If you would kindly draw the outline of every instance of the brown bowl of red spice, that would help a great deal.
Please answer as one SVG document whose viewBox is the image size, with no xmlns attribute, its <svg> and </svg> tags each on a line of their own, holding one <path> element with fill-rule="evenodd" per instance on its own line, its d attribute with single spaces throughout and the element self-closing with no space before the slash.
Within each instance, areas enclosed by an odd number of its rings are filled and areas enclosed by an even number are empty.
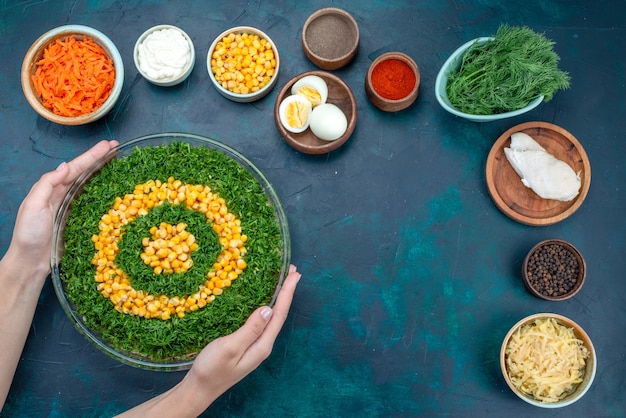
<svg viewBox="0 0 626 418">
<path fill-rule="evenodd" d="M 558 239 L 550 239 L 539 242 L 527 254 L 522 265 L 522 279 L 527 290 L 535 296 L 545 300 L 558 301 L 571 298 L 579 292 L 586 280 L 586 263 L 580 251 L 572 244 L 566 241 Z"/>
<path fill-rule="evenodd" d="M 410 106 L 417 98 L 419 93 L 420 75 L 419 67 L 408 55 L 398 52 L 389 52 L 381 55 L 374 60 L 370 66 L 366 76 L 364 84 L 366 93 L 370 101 L 381 110 L 388 112 L 394 112 L 402 110 Z"/>
</svg>

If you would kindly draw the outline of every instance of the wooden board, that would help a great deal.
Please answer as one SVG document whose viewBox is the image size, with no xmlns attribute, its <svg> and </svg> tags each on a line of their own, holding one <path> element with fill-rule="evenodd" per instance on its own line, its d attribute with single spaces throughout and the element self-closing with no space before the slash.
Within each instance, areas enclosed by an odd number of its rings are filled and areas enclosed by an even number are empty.
<svg viewBox="0 0 626 418">
<path fill-rule="evenodd" d="M 353 93 L 349 86 L 342 80 L 334 74 L 324 71 L 310 71 L 299 75 L 291 79 L 281 90 L 277 96 L 274 108 L 274 117 L 277 128 L 279 132 L 285 141 L 294 148 L 302 152 L 310 154 L 324 154 L 336 149 L 345 143 L 351 135 L 356 125 L 357 115 L 357 107 L 355 98 Z M 315 75 L 321 77 L 326 82 L 328 89 L 327 103 L 331 103 L 339 107 L 345 114 L 348 124 L 346 132 L 339 138 L 333 141 L 328 141 L 322 140 L 316 137 L 308 127 L 304 132 L 298 133 L 291 133 L 284 128 L 280 120 L 279 107 L 282 100 L 291 94 L 291 89 L 295 82 L 308 75 Z"/>
<path fill-rule="evenodd" d="M 486 166 L 486 179 L 489 192 L 495 204 L 504 214 L 521 223 L 536 226 L 542 226 L 554 224 L 565 219 L 574 213 L 582 204 L 589 190 L 591 179 L 591 169 L 588 157 L 581 144 L 571 133 L 556 125 L 546 122 L 528 122 L 513 127 L 502 134 L 494 144 L 488 156 Z M 541 198 L 531 189 L 523 185 L 519 176 L 514 170 L 505 155 L 504 148 L 510 146 L 510 135 L 516 132 L 523 132 L 529 135 L 551 154 L 570 165 L 575 172 L 580 172 L 581 182 L 581 188 L 578 195 L 573 200 L 566 202 Z"/>
</svg>

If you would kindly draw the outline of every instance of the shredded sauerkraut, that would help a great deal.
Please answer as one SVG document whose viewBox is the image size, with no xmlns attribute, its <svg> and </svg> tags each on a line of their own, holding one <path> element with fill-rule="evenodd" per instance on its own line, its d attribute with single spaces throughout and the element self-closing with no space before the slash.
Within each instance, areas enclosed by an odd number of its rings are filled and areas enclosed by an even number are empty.
<svg viewBox="0 0 626 418">
<path fill-rule="evenodd" d="M 569 394 L 582 380 L 586 362 L 589 352 L 581 340 L 575 336 L 573 329 L 560 324 L 553 318 L 540 318 L 522 326 L 512 334 L 506 349 L 506 363 L 510 379 L 515 387 L 539 401 L 545 403 L 551 403 L 559 401 Z"/>
</svg>

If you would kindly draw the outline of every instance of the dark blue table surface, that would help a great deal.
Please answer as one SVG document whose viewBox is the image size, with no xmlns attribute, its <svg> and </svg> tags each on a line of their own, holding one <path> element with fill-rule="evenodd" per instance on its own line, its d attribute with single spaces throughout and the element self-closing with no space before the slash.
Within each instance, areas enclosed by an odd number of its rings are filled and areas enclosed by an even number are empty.
<svg viewBox="0 0 626 418">
<path fill-rule="evenodd" d="M 101 1 L 0 1 L 0 251 L 7 249 L 19 203 L 39 176 L 106 137 L 124 141 L 153 132 L 184 131 L 212 137 L 244 152 L 274 183 L 290 220 L 293 260 L 303 274 L 290 315 L 271 356 L 260 368 L 210 406 L 208 416 L 624 416 L 626 408 L 626 286 L 625 227 L 626 140 L 623 127 L 626 116 L 626 6 L 622 0 L 466 1 L 273 1 Z M 47 283 L 2 416 L 107 416 L 128 408 L 173 386 L 184 374 L 139 370 L 114 361 L 90 345 L 72 326 Z M 434 88 L 436 73 L 450 53 L 466 40 L 495 33 L 499 24 L 527 25 L 555 41 L 561 67 L 572 75 L 571 87 L 526 115 L 498 122 L 475 124 L 448 114 L 436 102 Z M 487 154 L 500 133 L 524 121 L 547 121 L 565 128 L 579 139 L 589 156 L 592 169 L 591 189 L 582 207 L 568 219 L 547 227 L 524 226 L 503 215 L 489 198 L 484 173 Z M 301 29 L 309 14 L 328 5 L 352 12 L 361 30 L 360 49 L 352 64 L 335 72 L 352 88 L 358 103 L 358 124 L 350 140 L 340 149 L 319 157 L 300 153 L 281 140 L 272 117 L 277 90 L 296 74 L 317 69 L 301 51 Z M 64 24 L 85 24 L 104 32 L 115 42 L 125 62 L 125 80 L 120 101 L 103 120 L 86 126 L 66 127 L 45 121 L 30 108 L 21 91 L 20 70 L 25 51 L 45 31 Z M 598 368 L 595 383 L 583 399 L 562 410 L 544 410 L 528 405 L 513 395 L 501 375 L 498 356 L 504 334 L 522 317 L 537 312 L 557 312 L 582 324 L 596 345 Z M 265 98 L 249 105 L 223 99 L 211 85 L 204 62 L 210 42 L 223 30 L 238 25 L 258 26 L 276 41 L 282 59 L 278 86 Z M 519 272 L 523 257 L 536 242 L 556 237 L 573 242 L 587 258 L 588 278 L 583 290 L 573 299 L 556 303 L 533 298 L 523 287 Z M 139 76 L 131 52 L 138 36 L 148 27 L 166 22 L 183 28 L 195 42 L 197 63 L 187 82 L 172 88 L 154 87 Z M 406 52 L 421 68 L 420 96 L 412 107 L 396 114 L 381 113 L 367 99 L 362 83 L 371 61 L 387 50 Z"/>
</svg>

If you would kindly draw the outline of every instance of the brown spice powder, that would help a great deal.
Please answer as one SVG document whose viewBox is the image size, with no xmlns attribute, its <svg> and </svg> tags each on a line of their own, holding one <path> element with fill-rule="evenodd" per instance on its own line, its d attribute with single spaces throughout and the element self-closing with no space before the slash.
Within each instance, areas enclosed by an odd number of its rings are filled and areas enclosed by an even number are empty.
<svg viewBox="0 0 626 418">
<path fill-rule="evenodd" d="M 328 59 L 335 59 L 349 54 L 356 40 L 356 35 L 347 21 L 340 16 L 330 15 L 323 15 L 311 22 L 306 31 L 305 36 L 308 45 L 313 54 Z"/>
</svg>

